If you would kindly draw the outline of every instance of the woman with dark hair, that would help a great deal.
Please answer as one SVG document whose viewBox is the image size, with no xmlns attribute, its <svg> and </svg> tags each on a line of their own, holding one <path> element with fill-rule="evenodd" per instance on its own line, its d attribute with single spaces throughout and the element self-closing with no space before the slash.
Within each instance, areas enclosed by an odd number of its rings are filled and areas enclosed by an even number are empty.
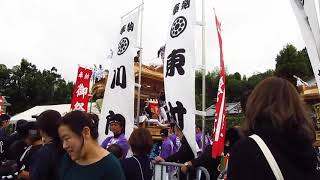
<svg viewBox="0 0 320 180">
<path fill-rule="evenodd" d="M 313 149 L 312 145 L 315 140 L 315 133 L 314 128 L 305 110 L 305 108 L 294 86 L 288 81 L 281 78 L 272 77 L 262 81 L 255 87 L 248 99 L 246 107 L 244 129 L 247 134 L 252 136 L 243 139 L 236 143 L 231 151 L 228 169 L 228 179 L 313 179 L 320 179 L 320 172 L 316 170 L 316 155 Z"/>
<path fill-rule="evenodd" d="M 151 151 L 153 144 L 152 137 L 148 129 L 142 128 L 138 128 L 133 131 L 129 139 L 129 142 L 133 155 L 131 158 L 124 159 L 122 162 L 122 166 L 127 180 L 151 180 L 153 171 L 151 167 L 151 161 L 148 156 L 148 155 Z"/>
<path fill-rule="evenodd" d="M 37 157 L 32 162 L 30 166 L 30 176 L 32 180 L 58 180 L 58 168 L 63 152 L 58 133 L 58 126 L 61 116 L 59 112 L 52 110 L 48 110 L 41 113 L 36 119 L 37 125 L 40 132 L 42 138 L 43 146 L 36 152 L 34 157 Z"/>
<path fill-rule="evenodd" d="M 99 145 L 97 141 L 98 135 L 98 129 L 99 119 L 95 116 L 86 113 L 81 111 L 74 111 L 67 114 L 62 118 L 61 123 L 59 127 L 59 134 L 61 139 L 63 143 L 63 147 L 67 153 L 63 158 L 61 165 L 60 172 L 60 179 L 63 180 L 89 180 L 87 179 L 98 180 L 112 179 L 117 180 L 126 180 L 124 175 L 120 164 L 117 158 Z"/>
</svg>

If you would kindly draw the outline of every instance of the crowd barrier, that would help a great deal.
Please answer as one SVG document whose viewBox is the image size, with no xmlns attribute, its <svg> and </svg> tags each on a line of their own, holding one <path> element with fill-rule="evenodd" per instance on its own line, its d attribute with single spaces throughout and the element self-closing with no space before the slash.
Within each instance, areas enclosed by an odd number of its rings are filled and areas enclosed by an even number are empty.
<svg viewBox="0 0 320 180">
<path fill-rule="evenodd" d="M 153 172 L 153 180 L 180 180 L 180 168 L 184 165 L 182 164 L 170 162 L 154 162 L 153 165 L 154 165 Z M 196 176 L 195 180 L 200 180 L 201 176 L 205 175 L 204 176 L 206 180 L 210 180 L 210 176 L 206 168 L 202 167 L 198 167 L 197 169 L 196 167 Z M 189 172 L 186 175 L 186 179 L 189 180 L 194 180 L 192 179 L 191 178 Z"/>
</svg>

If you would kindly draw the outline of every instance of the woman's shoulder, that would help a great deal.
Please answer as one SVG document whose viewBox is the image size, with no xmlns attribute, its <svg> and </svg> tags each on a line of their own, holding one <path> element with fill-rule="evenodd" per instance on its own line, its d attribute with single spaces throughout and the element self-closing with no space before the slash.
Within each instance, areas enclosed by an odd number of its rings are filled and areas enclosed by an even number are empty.
<svg viewBox="0 0 320 180">
<path fill-rule="evenodd" d="M 126 170 L 126 167 L 132 167 L 132 164 L 133 166 L 136 160 L 132 157 L 130 157 L 128 158 L 122 159 L 120 162 L 124 170 Z"/>
<path fill-rule="evenodd" d="M 100 161 L 101 164 L 112 164 L 117 163 L 118 165 L 119 161 L 112 153 L 108 153 L 107 155 L 103 157 Z"/>
<path fill-rule="evenodd" d="M 122 166 L 126 166 L 131 167 L 137 165 L 137 160 L 138 160 L 140 164 L 141 162 L 141 166 L 143 164 L 150 164 L 152 160 L 153 159 L 151 159 L 147 156 L 139 157 L 138 155 L 137 157 L 133 156 L 134 157 L 130 157 L 122 160 L 121 161 Z"/>
<path fill-rule="evenodd" d="M 252 139 L 248 137 L 244 137 L 246 138 L 241 139 L 233 145 L 230 152 L 230 156 L 235 156 L 241 158 L 247 158 L 248 156 L 252 156 L 257 154 L 259 152 L 259 148 L 255 141 Z"/>
<path fill-rule="evenodd" d="M 105 175 L 109 177 L 111 179 L 125 179 L 124 176 L 120 163 L 120 161 L 111 153 L 110 153 L 102 159 L 100 163 L 101 163 L 102 166 L 100 166 L 105 168 L 103 168 L 103 172 L 105 172 Z M 108 167 L 106 172 L 106 168 L 105 167 Z"/>
</svg>

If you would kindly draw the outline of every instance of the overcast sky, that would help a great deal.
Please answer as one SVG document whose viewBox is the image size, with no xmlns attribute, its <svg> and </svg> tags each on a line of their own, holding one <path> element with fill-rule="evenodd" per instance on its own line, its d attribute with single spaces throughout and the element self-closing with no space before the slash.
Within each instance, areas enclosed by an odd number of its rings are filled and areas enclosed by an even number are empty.
<svg viewBox="0 0 320 180">
<path fill-rule="evenodd" d="M 93 66 L 93 64 L 102 64 L 105 68 L 107 64 L 107 56 L 110 48 L 114 48 L 118 43 L 117 41 L 121 16 L 141 3 L 142 0 L 28 0 L 0 0 L 0 63 L 11 67 L 18 64 L 23 57 L 41 69 L 49 69 L 54 65 L 66 80 L 75 80 L 78 63 L 85 66 Z M 212 7 L 214 6 L 222 24 L 225 64 L 229 73 L 239 72 L 248 76 L 256 72 L 262 72 L 268 69 L 274 69 L 276 55 L 288 42 L 300 49 L 304 47 L 304 43 L 294 15 L 289 0 L 206 0 L 206 58 L 207 68 L 211 70 L 219 65 L 218 47 Z M 157 50 L 165 43 L 168 30 L 172 0 L 145 0 L 143 28 L 143 62 L 161 62 L 156 57 Z M 196 27 L 196 35 L 197 63 L 201 62 L 200 51 L 201 38 L 200 28 Z M 197 0 L 197 6 L 198 14 L 201 15 L 201 0 Z"/>
</svg>

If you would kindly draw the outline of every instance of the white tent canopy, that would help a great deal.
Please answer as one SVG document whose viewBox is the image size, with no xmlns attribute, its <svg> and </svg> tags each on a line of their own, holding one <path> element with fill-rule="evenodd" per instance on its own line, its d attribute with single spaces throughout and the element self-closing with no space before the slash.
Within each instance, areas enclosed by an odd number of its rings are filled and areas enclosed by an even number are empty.
<svg viewBox="0 0 320 180">
<path fill-rule="evenodd" d="M 33 115 L 38 115 L 44 111 L 49 110 L 55 110 L 59 112 L 62 116 L 69 112 L 70 112 L 70 104 L 61 104 L 57 105 L 50 105 L 36 106 L 23 112 L 16 115 L 11 118 L 12 121 L 18 121 L 16 120 L 24 119 L 30 121 L 35 121 L 35 118 L 32 118 Z M 97 108 L 95 103 L 92 103 L 92 107 L 91 112 L 96 114 L 99 115 L 100 113 L 98 109 Z M 90 103 L 88 103 L 88 112 L 90 109 Z"/>
</svg>

